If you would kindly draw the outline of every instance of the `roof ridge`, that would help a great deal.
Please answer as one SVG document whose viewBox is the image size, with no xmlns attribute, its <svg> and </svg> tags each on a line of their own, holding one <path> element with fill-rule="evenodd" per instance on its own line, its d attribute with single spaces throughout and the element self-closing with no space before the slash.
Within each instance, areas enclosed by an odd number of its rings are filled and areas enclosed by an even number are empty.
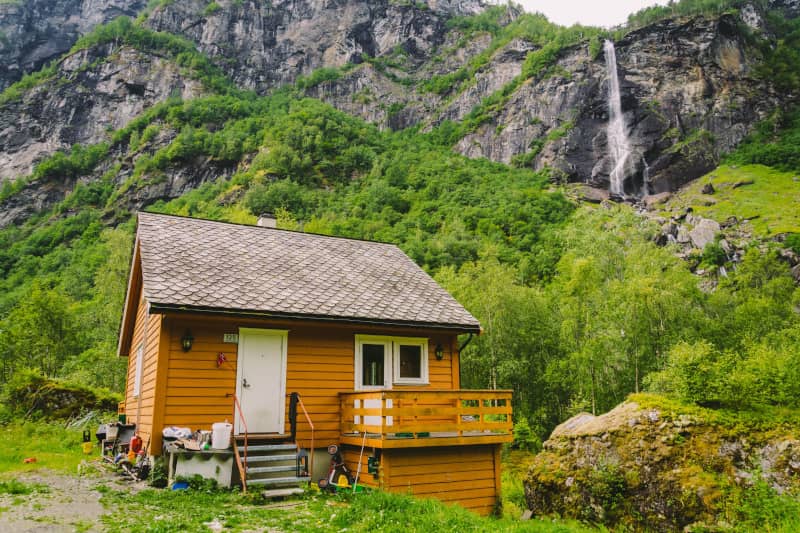
<svg viewBox="0 0 800 533">
<path fill-rule="evenodd" d="M 163 307 L 244 310 L 279 314 L 363 319 L 383 323 L 450 324 L 467 332 L 479 327 L 478 320 L 397 245 L 188 217 L 143 212 L 138 214 L 137 238 L 140 245 L 143 291 L 149 303 Z"/>
<path fill-rule="evenodd" d="M 205 222 L 247 228 L 252 228 L 258 230 L 267 230 L 291 234 L 350 241 L 391 246 L 395 247 L 399 249 L 399 245 L 395 243 L 384 241 L 342 236 L 332 235 L 280 228 L 268 227 L 236 222 L 232 222 L 187 216 L 162 213 L 156 213 L 145 211 L 138 211 L 137 216 L 143 215 L 157 217 L 166 217 L 191 221 Z"/>
</svg>

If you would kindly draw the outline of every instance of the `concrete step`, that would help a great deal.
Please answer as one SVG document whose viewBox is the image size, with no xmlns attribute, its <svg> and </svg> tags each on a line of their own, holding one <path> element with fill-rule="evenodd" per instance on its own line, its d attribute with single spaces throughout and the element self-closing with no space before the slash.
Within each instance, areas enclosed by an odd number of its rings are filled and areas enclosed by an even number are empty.
<svg viewBox="0 0 800 533">
<path fill-rule="evenodd" d="M 259 456 L 252 456 L 248 454 L 247 460 L 245 461 L 243 456 L 242 459 L 243 464 L 249 464 L 265 462 L 295 461 L 296 461 L 296 454 L 269 455 Z"/>
<path fill-rule="evenodd" d="M 289 472 L 294 472 L 298 468 L 294 465 L 289 465 L 266 467 L 251 467 L 247 468 L 248 477 L 252 475 L 268 473 Z"/>
<path fill-rule="evenodd" d="M 310 477 L 298 477 L 294 476 L 292 477 L 274 478 L 270 478 L 248 479 L 247 484 L 248 486 L 253 485 L 260 485 L 277 486 L 281 485 L 307 483 L 310 481 Z"/>
<path fill-rule="evenodd" d="M 248 455 L 252 452 L 273 452 L 293 450 L 297 450 L 297 446 L 294 444 L 262 444 L 258 445 L 248 445 L 247 447 Z M 243 453 L 245 449 L 244 445 L 241 444 L 238 446 L 240 453 Z"/>
<path fill-rule="evenodd" d="M 295 495 L 303 494 L 304 490 L 301 488 L 296 488 L 287 488 L 266 490 L 261 492 L 262 496 L 267 499 L 280 498 Z"/>
</svg>

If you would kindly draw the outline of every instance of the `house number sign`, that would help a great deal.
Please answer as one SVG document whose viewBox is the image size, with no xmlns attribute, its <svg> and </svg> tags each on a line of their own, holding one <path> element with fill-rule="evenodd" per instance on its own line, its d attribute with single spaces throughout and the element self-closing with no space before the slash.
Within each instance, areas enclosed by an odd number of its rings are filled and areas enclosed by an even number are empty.
<svg viewBox="0 0 800 533">
<path fill-rule="evenodd" d="M 226 343 L 231 343 L 238 344 L 239 340 L 239 335 L 235 333 L 226 333 L 224 334 L 223 335 L 223 342 Z"/>
</svg>

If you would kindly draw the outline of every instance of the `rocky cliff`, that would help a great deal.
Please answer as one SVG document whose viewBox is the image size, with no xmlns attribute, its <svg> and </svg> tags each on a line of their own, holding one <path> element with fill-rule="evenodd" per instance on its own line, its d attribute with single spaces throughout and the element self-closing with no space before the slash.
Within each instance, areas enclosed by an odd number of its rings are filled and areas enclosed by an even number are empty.
<svg viewBox="0 0 800 533">
<path fill-rule="evenodd" d="M 30 174 L 36 162 L 58 150 L 69 150 L 74 144 L 89 145 L 107 141 L 109 132 L 123 127 L 131 120 L 153 105 L 172 96 L 190 99 L 204 94 L 200 82 L 187 77 L 177 65 L 161 55 L 144 52 L 125 46 L 116 46 L 112 44 L 80 51 L 61 60 L 56 75 L 25 93 L 19 100 L 12 100 L 0 108 L 0 179 Z"/>
<path fill-rule="evenodd" d="M 667 20 L 628 34 L 616 47 L 622 95 L 622 108 L 629 131 L 632 149 L 630 177 L 626 184 L 626 193 L 643 194 L 645 187 L 648 194 L 672 190 L 712 169 L 721 155 L 737 145 L 755 123 L 782 102 L 767 82 L 752 75 L 761 55 L 747 43 L 740 19 L 732 14 L 713 19 Z M 568 48 L 559 55 L 556 68 L 524 84 L 494 119 L 460 141 L 456 149 L 472 157 L 484 157 L 509 163 L 517 156 L 529 152 L 539 139 L 547 139 L 531 162 L 536 168 L 553 167 L 570 181 L 587 182 L 606 189 L 611 165 L 607 156 L 608 80 L 603 55 L 591 59 L 587 46 Z"/>
<path fill-rule="evenodd" d="M 544 46 L 520 36 L 510 39 L 498 32 L 467 30 L 452 22 L 453 17 L 475 14 L 487 7 L 478 0 L 412 2 L 344 0 L 282 0 L 273 2 L 191 0 L 156 4 L 142 19 L 145 28 L 180 36 L 205 55 L 240 88 L 263 93 L 300 81 L 295 89 L 388 129 L 418 126 L 427 132 L 448 123 L 471 122 L 454 141 L 454 149 L 466 156 L 549 170 L 554 179 L 588 183 L 605 190 L 610 170 L 606 132 L 608 120 L 608 75 L 606 63 L 596 44 L 585 40 L 559 48 L 548 64 L 533 75 L 524 74 L 524 63 Z M 714 168 L 723 153 L 734 148 L 758 121 L 793 98 L 778 92 L 756 71 L 763 58 L 763 44 L 773 38 L 761 8 L 754 5 L 720 16 L 664 20 L 629 33 L 615 44 L 623 105 L 632 151 L 625 189 L 632 197 L 672 190 Z M 143 111 L 172 95 L 188 99 L 201 94 L 203 88 L 161 52 L 110 43 L 61 58 L 53 74 L 0 104 L 0 181 L 28 175 L 40 160 L 71 145 L 100 143 Z M 133 15 L 143 9 L 142 3 L 101 0 L 0 4 L 0 29 L 7 38 L 0 53 L 5 58 L 0 84 L 6 84 L 69 48 L 78 35 L 119 14 Z M 4 225 L 41 208 L 42 193 L 32 193 L 13 199 L 15 216 L 4 215 Z M 772 6 L 793 17 L 798 9 L 794 0 L 773 0 Z M 511 25 L 523 15 L 510 7 L 497 24 Z M 458 82 L 433 91 L 428 82 L 450 76 Z M 157 200 L 160 189 L 144 193 L 144 198 Z M 472 114 L 483 106 L 485 111 L 477 122 Z M 185 184 L 193 181 L 187 167 Z"/>
<path fill-rule="evenodd" d="M 166 3 L 152 12 L 147 23 L 150 28 L 183 36 L 198 44 L 201 50 L 217 62 L 239 86 L 262 93 L 279 85 L 291 83 L 321 67 L 339 67 L 363 62 L 363 56 L 376 57 L 387 54 L 399 47 L 420 63 L 444 40 L 446 20 L 454 15 L 478 14 L 484 3 L 476 0 L 456 0 L 417 2 L 371 1 L 283 0 L 264 2 L 224 0 L 210 4 L 202 0 L 191 1 Z"/>
<path fill-rule="evenodd" d="M 77 39 L 90 31 L 96 26 L 110 21 L 120 16 L 136 16 L 148 3 L 144 0 L 13 0 L 0 3 L 0 91 L 20 79 L 23 75 L 38 70 L 47 63 L 58 58 L 70 49 Z"/>
<path fill-rule="evenodd" d="M 763 483 L 781 492 L 797 489 L 800 484 L 800 440 L 793 422 L 769 424 L 769 431 L 760 431 L 750 426 L 758 416 L 748 422 L 747 415 L 678 405 L 657 397 L 642 395 L 635 401 L 628 401 L 603 416 L 580 414 L 558 426 L 533 462 L 525 482 L 526 499 L 533 514 L 572 517 L 613 526 L 624 525 L 635 530 L 676 531 L 692 526 L 699 530 L 723 530 L 726 523 L 736 520 L 737 507 L 746 500 L 748 492 Z"/>
<path fill-rule="evenodd" d="M 308 94 L 369 120 L 396 129 L 422 124 L 432 128 L 446 120 L 461 121 L 486 98 L 497 93 L 520 75 L 525 58 L 539 47 L 520 38 L 495 49 L 490 60 L 475 73 L 474 79 L 454 92 L 434 94 L 421 90 L 420 84 L 433 76 L 452 73 L 492 44 L 489 34 L 465 37 L 456 30 L 447 31 L 447 17 L 479 11 L 479 2 L 431 3 L 429 10 L 394 2 L 275 2 L 268 6 L 254 3 L 219 3 L 219 9 L 209 10 L 199 1 L 174 3 L 155 10 L 147 21 L 150 28 L 184 35 L 208 54 L 241 86 L 263 92 L 324 67 L 363 64 L 365 58 L 390 58 L 388 69 L 365 65 L 308 89 Z M 782 95 L 775 94 L 769 82 L 754 75 L 762 56 L 750 35 L 768 33 L 761 8 L 749 6 L 736 14 L 667 20 L 630 33 L 616 44 L 625 115 L 633 147 L 626 192 L 635 196 L 672 190 L 714 168 L 721 155 L 735 147 L 754 124 L 783 102 Z M 535 168 L 553 167 L 560 178 L 607 188 L 610 165 L 607 156 L 608 88 L 606 66 L 602 53 L 592 58 L 588 43 L 561 50 L 554 65 L 535 78 L 526 81 L 490 119 L 458 142 L 455 150 L 470 157 L 484 157 L 501 162 L 524 161 Z M 796 12 L 793 2 L 774 2 L 790 16 Z M 512 13 L 507 23 L 520 14 Z"/>
</svg>

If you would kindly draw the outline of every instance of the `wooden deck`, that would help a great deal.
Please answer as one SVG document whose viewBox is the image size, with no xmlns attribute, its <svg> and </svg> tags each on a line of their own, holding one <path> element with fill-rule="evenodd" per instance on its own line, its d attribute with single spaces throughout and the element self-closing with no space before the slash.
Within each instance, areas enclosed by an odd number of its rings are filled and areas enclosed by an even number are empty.
<svg viewBox="0 0 800 533">
<path fill-rule="evenodd" d="M 344 444 L 361 445 L 366 431 L 366 446 L 386 449 L 495 444 L 513 441 L 512 429 L 511 390 L 443 390 L 439 391 L 402 389 L 397 390 L 339 393 L 341 421 L 341 432 L 340 441 Z"/>
</svg>

